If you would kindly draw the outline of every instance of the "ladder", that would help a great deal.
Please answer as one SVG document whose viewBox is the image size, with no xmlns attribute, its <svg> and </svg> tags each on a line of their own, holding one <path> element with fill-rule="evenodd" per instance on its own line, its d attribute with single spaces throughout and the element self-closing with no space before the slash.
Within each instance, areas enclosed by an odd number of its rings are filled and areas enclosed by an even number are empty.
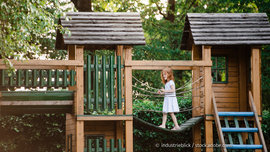
<svg viewBox="0 0 270 152">
<path fill-rule="evenodd" d="M 212 97 L 214 112 L 215 122 L 221 147 L 222 152 L 227 152 L 227 150 L 253 150 L 260 149 L 264 151 L 264 152 L 268 152 L 266 146 L 261 127 L 254 103 L 251 91 L 249 91 L 249 103 L 251 110 L 251 112 L 218 112 L 214 93 L 212 93 Z M 254 143 L 252 134 L 254 133 L 258 133 L 260 143 L 259 145 L 255 144 Z M 248 118 L 252 118 L 252 116 L 257 128 L 251 128 L 248 122 Z M 244 144 L 243 139 L 241 133 L 247 133 L 248 135 L 248 143 L 250 144 Z M 239 121 L 238 120 L 244 121 L 245 127 L 240 127 Z M 225 140 L 224 135 L 227 135 L 229 143 L 225 143 Z M 220 117 L 223 117 L 224 121 L 223 126 L 221 124 Z M 234 134 L 238 141 L 239 142 L 235 142 L 235 140 L 233 140 Z M 230 127 L 234 122 L 234 127 Z M 229 118 L 232 118 L 232 121 L 229 121 Z"/>
</svg>

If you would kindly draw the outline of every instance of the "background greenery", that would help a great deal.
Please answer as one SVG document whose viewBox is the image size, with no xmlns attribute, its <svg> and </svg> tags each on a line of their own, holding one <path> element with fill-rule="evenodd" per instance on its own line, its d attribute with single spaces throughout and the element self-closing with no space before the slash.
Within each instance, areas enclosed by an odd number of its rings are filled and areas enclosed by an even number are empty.
<svg viewBox="0 0 270 152">
<path fill-rule="evenodd" d="M 180 50 L 180 43 L 183 30 L 185 16 L 187 12 L 209 13 L 211 12 L 215 13 L 219 12 L 226 13 L 252 13 L 265 12 L 270 16 L 270 0 L 162 0 L 83 0 L 89 3 L 89 10 L 99 12 L 109 11 L 112 12 L 124 12 L 131 11 L 140 12 L 143 24 L 147 45 L 134 48 L 134 54 L 133 59 L 185 60 L 192 58 L 190 52 Z M 12 58 L 17 59 L 28 58 L 37 58 L 42 55 L 48 58 L 61 59 L 66 58 L 66 51 L 62 50 L 54 51 L 55 40 L 55 30 L 59 28 L 62 32 L 66 31 L 57 25 L 58 18 L 66 12 L 73 10 L 75 7 L 68 2 L 56 0 L 21 0 L 17 1 L 13 0 L 0 0 L 0 51 L 0 57 L 4 59 Z M 64 150 L 65 133 L 64 132 L 64 114 L 46 114 L 38 115 L 8 116 L 1 116 L 0 127 L 0 152 L 27 152 L 35 150 L 41 152 L 56 152 Z M 191 131 L 181 134 L 164 134 L 152 132 L 136 126 L 134 131 L 135 145 L 135 151 L 149 151 L 154 147 L 154 143 L 160 142 L 164 143 L 178 141 L 191 141 Z M 270 95 L 270 47 L 265 45 L 262 49 L 262 82 L 263 118 L 264 120 L 262 126 L 267 144 L 269 145 L 270 133 L 270 102 L 267 100 Z M 161 110 L 161 102 L 156 101 L 156 99 L 143 97 L 134 101 L 134 114 L 147 121 L 158 125 L 161 121 L 161 114 L 150 112 L 139 112 L 140 109 L 152 109 Z M 141 81 L 146 82 L 151 86 L 157 88 L 161 88 L 160 75 L 158 71 L 137 71 L 132 74 Z M 176 83 L 177 88 L 181 86 L 190 79 L 191 75 L 189 71 L 175 71 Z M 190 112 L 177 114 L 180 123 L 190 117 Z M 190 106 L 190 100 L 181 100 L 183 106 Z M 72 0 L 77 8 L 79 5 L 77 0 Z M 173 126 L 171 120 L 167 127 Z M 133 85 L 142 86 L 134 81 Z M 5 63 L 9 64 L 8 59 Z"/>
</svg>

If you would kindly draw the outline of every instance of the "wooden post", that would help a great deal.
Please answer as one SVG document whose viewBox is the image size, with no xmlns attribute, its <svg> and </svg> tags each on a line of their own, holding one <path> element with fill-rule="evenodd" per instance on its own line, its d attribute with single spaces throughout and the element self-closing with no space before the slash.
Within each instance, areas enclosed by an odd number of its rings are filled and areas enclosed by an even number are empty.
<svg viewBox="0 0 270 152">
<path fill-rule="evenodd" d="M 130 66 L 125 66 L 124 76 L 125 76 L 125 113 L 127 115 L 132 115 L 132 67 Z M 126 139 L 126 148 L 127 152 L 133 152 L 133 122 L 132 120 L 130 121 L 126 121 L 125 124 L 126 124 L 125 127 L 126 133 L 125 131 Z M 132 47 L 128 47 L 124 49 L 125 53 L 125 62 L 131 61 L 132 59 Z"/>
<path fill-rule="evenodd" d="M 83 78 L 84 74 L 83 67 L 75 67 L 76 74 L 75 78 L 76 82 L 76 86 L 72 87 L 70 87 L 70 89 L 75 91 L 74 96 L 74 115 L 83 115 L 84 113 L 84 86 L 83 82 L 84 82 Z M 75 147 L 71 148 L 75 150 L 75 152 L 83 152 L 84 148 L 84 122 L 82 121 L 76 121 L 75 126 Z M 72 60 L 84 61 L 83 54 L 84 47 L 82 46 L 73 45 L 69 45 L 68 48 L 69 55 L 69 59 Z"/>
<path fill-rule="evenodd" d="M 240 79 L 239 80 L 239 109 L 240 107 L 239 111 L 247 111 L 247 92 L 247 62 L 247 50 L 244 49 L 246 48 L 241 48 L 238 50 L 239 68 L 239 75 Z M 248 138 L 248 133 L 242 133 L 243 142 L 246 143 L 246 141 Z"/>
<path fill-rule="evenodd" d="M 212 105 L 211 99 L 212 93 L 212 82 L 211 71 L 211 67 L 204 67 L 204 106 L 204 110 L 206 117 L 213 114 L 212 109 L 213 106 Z M 205 137 L 206 151 L 209 152 L 213 152 L 213 147 L 207 146 L 213 144 L 213 129 L 212 120 L 209 120 L 205 119 Z M 203 61 L 207 62 L 211 62 L 211 46 L 204 46 L 203 44 L 202 49 L 202 57 Z"/>
<path fill-rule="evenodd" d="M 121 64 L 122 66 L 124 62 L 123 59 L 124 61 L 124 56 L 123 45 L 117 45 L 116 50 L 115 62 L 117 62 L 116 58 L 117 56 L 121 56 Z M 116 114 L 118 115 L 122 115 L 123 114 L 123 110 L 122 109 L 118 109 L 116 106 L 115 111 L 116 109 Z M 121 79 L 121 83 L 122 87 L 121 85 L 122 94 L 122 98 L 123 96 L 123 79 Z M 117 85 L 117 81 L 115 84 L 116 84 L 116 89 L 118 86 Z M 121 70 L 122 75 L 123 74 L 123 70 Z M 116 94 L 117 96 L 117 93 Z"/>
<path fill-rule="evenodd" d="M 200 96 L 200 91 L 199 86 L 200 88 L 200 83 L 198 82 L 194 84 L 193 83 L 192 90 L 192 107 L 196 107 L 200 106 L 200 99 L 199 94 Z M 201 144 L 201 122 L 193 127 L 193 143 L 196 144 Z M 193 45 L 192 48 L 192 60 L 201 60 L 200 53 L 201 50 L 200 50 L 198 46 Z M 200 75 L 200 67 L 193 67 L 192 74 L 192 82 L 193 82 L 199 79 Z M 198 108 L 194 108 L 196 109 L 192 110 L 192 117 L 200 116 L 200 107 Z M 201 147 L 194 147 L 193 150 L 193 152 L 201 152 Z"/>
<path fill-rule="evenodd" d="M 251 50 L 251 85 L 252 93 L 256 110 L 259 116 L 260 114 L 261 116 L 261 55 L 260 48 L 256 47 L 252 47 Z M 260 144 L 260 141 L 257 133 L 254 133 L 254 143 L 256 144 Z M 256 150 L 256 152 L 260 152 L 262 150 Z"/>
</svg>

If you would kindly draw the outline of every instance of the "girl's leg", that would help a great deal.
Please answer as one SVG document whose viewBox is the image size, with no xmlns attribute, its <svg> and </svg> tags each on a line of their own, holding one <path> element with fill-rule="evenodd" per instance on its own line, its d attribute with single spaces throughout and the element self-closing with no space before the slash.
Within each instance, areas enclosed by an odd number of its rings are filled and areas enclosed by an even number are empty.
<svg viewBox="0 0 270 152">
<path fill-rule="evenodd" d="M 167 117 L 167 113 L 163 113 L 163 115 L 162 124 L 158 127 L 165 128 L 166 127 L 165 124 L 166 126 Z"/>
<path fill-rule="evenodd" d="M 170 117 L 171 116 L 174 123 L 174 127 L 175 126 L 172 130 L 175 130 L 180 128 L 178 124 L 176 116 L 175 117 L 174 113 L 170 113 Z"/>
</svg>

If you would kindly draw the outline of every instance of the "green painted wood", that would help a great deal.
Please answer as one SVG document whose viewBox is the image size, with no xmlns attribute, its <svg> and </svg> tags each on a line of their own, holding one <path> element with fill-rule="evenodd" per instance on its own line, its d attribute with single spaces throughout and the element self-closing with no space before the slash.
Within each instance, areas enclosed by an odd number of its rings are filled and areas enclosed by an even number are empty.
<svg viewBox="0 0 270 152">
<path fill-rule="evenodd" d="M 228 119 L 227 117 L 224 117 L 225 124 L 226 128 L 230 128 L 229 124 Z M 228 133 L 229 143 L 232 144 L 233 144 L 233 141 L 231 133 Z"/>
<path fill-rule="evenodd" d="M 39 70 L 40 76 L 39 75 L 40 83 L 40 87 L 44 87 L 44 71 L 43 70 Z"/>
<path fill-rule="evenodd" d="M 91 109 L 91 57 L 89 54 L 87 57 L 86 72 L 87 77 L 86 80 L 87 84 L 86 85 L 86 92 L 87 106 L 87 110 Z"/>
<path fill-rule="evenodd" d="M 37 87 L 37 81 L 38 77 L 37 70 L 33 70 L 32 73 L 33 76 L 32 77 L 33 87 Z"/>
<path fill-rule="evenodd" d="M 6 82 L 5 84 L 6 81 L 5 80 L 5 70 L 1 70 L 1 86 L 5 86 Z"/>
<path fill-rule="evenodd" d="M 17 86 L 21 86 L 23 84 L 22 81 L 22 70 L 17 70 Z"/>
<path fill-rule="evenodd" d="M 63 83 L 63 87 L 67 87 L 68 86 L 67 75 L 68 77 L 67 70 L 63 70 L 63 76 L 62 74 L 63 78 L 62 79 Z"/>
<path fill-rule="evenodd" d="M 243 143 L 242 137 L 241 133 L 237 133 L 238 139 L 240 144 L 242 145 Z M 237 117 L 234 117 L 234 120 L 236 128 L 239 128 L 239 125 Z"/>
<path fill-rule="evenodd" d="M 28 87 L 31 85 L 28 83 L 30 83 L 29 80 L 29 70 L 25 70 L 25 86 Z"/>
<path fill-rule="evenodd" d="M 118 152 L 122 152 L 122 144 L 121 139 L 118 139 Z"/>
<path fill-rule="evenodd" d="M 98 58 L 96 55 L 94 58 L 94 64 L 95 68 L 94 71 L 95 75 L 94 78 L 95 76 L 94 81 L 94 96 L 95 100 L 94 105 L 94 109 L 97 110 L 99 109 L 98 99 L 99 95 L 98 93 L 99 91 L 99 86 L 98 88 L 99 82 L 98 84 L 99 79 L 99 75 L 98 64 Z"/>
<path fill-rule="evenodd" d="M 52 87 L 52 70 L 47 70 L 48 76 L 48 80 L 47 78 L 48 83 L 47 81 L 48 87 Z"/>
<path fill-rule="evenodd" d="M 249 144 L 253 145 L 254 144 L 252 136 L 252 133 L 248 133 L 248 136 Z M 249 124 L 248 121 L 246 117 L 244 117 L 244 121 L 246 128 L 249 128 Z"/>
<path fill-rule="evenodd" d="M 60 75 L 59 77 L 60 73 L 59 75 L 59 70 L 56 70 L 55 73 L 55 86 L 58 87 L 60 86 L 60 81 L 59 83 L 60 80 L 59 79 Z"/>
<path fill-rule="evenodd" d="M 107 152 L 107 140 L 105 138 L 103 141 L 103 152 Z"/>
<path fill-rule="evenodd" d="M 95 148 L 96 152 L 99 152 L 99 139 L 94 140 L 96 141 L 95 146 Z"/>
<path fill-rule="evenodd" d="M 110 152 L 114 152 L 115 151 L 114 144 L 114 139 L 110 139 Z"/>
<path fill-rule="evenodd" d="M 75 72 L 76 71 L 72 70 L 70 72 L 70 84 L 71 86 L 75 86 Z"/>
<path fill-rule="evenodd" d="M 107 106 L 106 93 L 106 60 L 105 56 L 102 56 L 102 108 L 104 111 L 107 107 L 106 104 Z"/>
<path fill-rule="evenodd" d="M 110 62 L 109 67 L 110 65 L 109 70 L 109 78 L 110 76 L 109 81 L 109 89 L 110 89 L 109 91 L 110 105 L 109 109 L 112 110 L 114 105 L 114 86 L 113 88 L 114 84 L 114 57 L 112 56 L 110 56 Z"/>
<path fill-rule="evenodd" d="M 122 102 L 121 98 L 122 100 L 121 85 L 121 56 L 117 56 L 117 107 L 118 109 L 122 109 Z"/>
<path fill-rule="evenodd" d="M 88 139 L 88 150 L 87 148 L 88 152 L 92 152 L 92 140 L 90 139 Z"/>
<path fill-rule="evenodd" d="M 49 100 L 73 100 L 74 98 L 74 92 L 72 91 L 1 91 L 2 96 L 0 99 L 3 101 L 32 101 Z"/>
<path fill-rule="evenodd" d="M 15 75 L 14 77 L 15 73 L 12 72 L 10 77 L 9 78 L 9 86 L 13 87 L 14 85 L 14 79 Z"/>
</svg>

